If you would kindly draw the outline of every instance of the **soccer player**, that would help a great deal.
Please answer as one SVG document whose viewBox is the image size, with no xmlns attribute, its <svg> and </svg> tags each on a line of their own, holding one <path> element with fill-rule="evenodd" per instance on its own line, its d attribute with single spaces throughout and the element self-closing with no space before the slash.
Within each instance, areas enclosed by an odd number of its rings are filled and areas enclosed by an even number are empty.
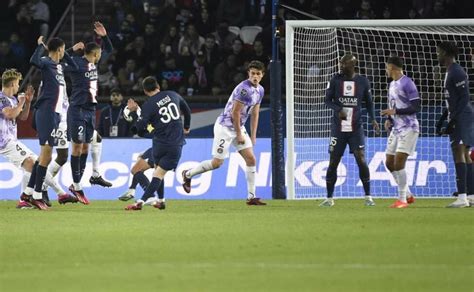
<svg viewBox="0 0 474 292">
<path fill-rule="evenodd" d="M 407 199 L 408 191 L 407 177 L 405 169 L 405 164 L 409 155 L 412 155 L 415 150 L 417 141 L 419 134 L 419 124 L 416 115 L 420 110 L 420 97 L 416 86 L 412 80 L 403 73 L 403 62 L 401 58 L 394 56 L 388 58 L 386 66 L 386 73 L 388 77 L 392 79 L 389 87 L 388 100 L 388 109 L 382 110 L 381 114 L 388 117 L 385 123 L 385 130 L 390 133 L 387 144 L 386 153 L 386 167 L 392 174 L 395 180 L 398 185 L 399 199 L 390 206 L 392 208 L 407 208 L 408 204 L 414 202 L 414 198 L 411 194 Z"/>
<path fill-rule="evenodd" d="M 39 140 L 41 147 L 39 159 L 33 168 L 28 186 L 34 189 L 32 196 L 31 203 L 41 210 L 46 210 L 48 207 L 42 198 L 42 185 L 45 178 L 48 166 L 52 158 L 52 148 L 57 145 L 58 138 L 57 133 L 58 127 L 62 110 L 62 101 L 65 94 L 66 96 L 66 86 L 64 78 L 64 68 L 60 61 L 64 58 L 66 65 L 73 68 L 77 68 L 77 65 L 65 51 L 65 45 L 63 40 L 59 38 L 54 38 L 49 41 L 48 46 L 45 46 L 43 42 L 43 36 L 40 36 L 37 41 L 38 45 L 30 60 L 32 64 L 40 69 L 42 73 L 42 83 L 41 92 L 37 99 L 35 106 L 36 109 L 34 121 L 34 126 L 38 134 Z M 41 57 L 46 47 L 48 51 L 48 56 Z"/>
<path fill-rule="evenodd" d="M 34 94 L 34 88 L 29 85 L 25 94 L 19 94 L 17 99 L 14 95 L 18 93 L 19 86 L 19 82 L 22 78 L 21 73 L 14 69 L 9 69 L 2 73 L 2 90 L 0 94 L 0 154 L 3 156 L 18 168 L 23 168 L 22 191 L 31 194 L 32 190 L 27 191 L 26 186 L 28 182 L 37 157 L 33 152 L 17 139 L 17 130 L 16 119 L 26 120 L 29 114 L 31 101 Z M 63 204 L 70 202 L 76 202 L 75 197 L 65 194 L 63 190 L 56 184 L 50 175 L 46 175 L 45 184 L 55 189 L 58 194 L 58 203 Z M 30 198 L 23 194 L 17 208 L 32 208 L 29 202 Z"/>
<path fill-rule="evenodd" d="M 451 146 L 456 172 L 456 181 L 458 196 L 456 200 L 447 206 L 450 208 L 460 208 L 467 207 L 474 203 L 474 195 L 467 196 L 467 188 L 468 182 L 474 182 L 474 171 L 472 165 L 472 161 L 469 152 L 470 146 L 474 146 L 474 110 L 470 100 L 469 91 L 469 82 L 467 74 L 461 66 L 456 61 L 458 50 L 457 46 L 453 43 L 449 42 L 442 42 L 437 45 L 437 51 L 438 59 L 441 65 L 446 68 L 446 74 L 444 82 L 444 86 L 448 107 L 449 114 L 448 119 L 449 121 L 445 133 L 449 134 Z"/>
<path fill-rule="evenodd" d="M 213 159 L 202 161 L 199 165 L 192 169 L 183 171 L 182 175 L 183 179 L 183 188 L 188 194 L 191 190 L 191 179 L 195 176 L 219 168 L 229 155 L 230 145 L 234 146 L 246 162 L 247 198 L 246 205 L 267 205 L 260 198 L 256 197 L 255 177 L 256 171 L 256 159 L 253 151 L 253 147 L 256 143 L 256 138 L 260 105 L 262 99 L 264 95 L 264 89 L 260 84 L 264 74 L 265 67 L 263 63 L 259 61 L 251 61 L 247 67 L 248 79 L 237 85 L 229 98 L 224 110 L 217 119 L 214 126 L 214 136 L 212 153 Z M 250 114 L 251 118 L 251 137 L 246 133 L 245 124 Z"/>
<path fill-rule="evenodd" d="M 68 188 L 79 200 L 82 204 L 90 204 L 82 189 L 82 186 L 80 182 L 85 168 L 90 144 L 93 138 L 95 123 L 95 111 L 97 102 L 96 98 L 98 85 L 97 84 L 98 75 L 96 65 L 100 60 L 110 54 L 113 48 L 104 26 L 99 22 L 94 22 L 95 33 L 103 39 L 104 51 L 103 57 L 101 47 L 95 42 L 86 43 L 84 50 L 84 57 L 74 56 L 73 59 L 77 65 L 76 67 L 66 67 L 65 71 L 70 74 L 72 83 L 72 90 L 70 104 L 67 115 L 68 139 L 72 141 L 72 148 L 70 160 L 73 179 L 73 184 Z"/>
<path fill-rule="evenodd" d="M 325 101 L 326 105 L 334 111 L 331 126 L 331 136 L 329 148 L 330 158 L 326 176 L 327 198 L 319 205 L 325 207 L 330 207 L 334 205 L 333 194 L 337 177 L 337 168 L 345 150 L 347 144 L 349 144 L 350 152 L 353 153 L 359 168 L 359 176 L 362 182 L 365 193 L 365 206 L 371 206 L 375 205 L 370 193 L 370 173 L 365 158 L 365 137 L 361 121 L 361 112 L 362 102 L 364 102 L 369 116 L 376 133 L 379 134 L 380 130 L 379 126 L 375 119 L 370 86 L 368 79 L 364 76 L 355 73 L 355 66 L 357 62 L 357 58 L 348 52 L 340 60 L 340 68 L 341 72 L 334 75 L 330 81 L 327 88 Z"/>
<path fill-rule="evenodd" d="M 143 136 L 148 132 L 147 128 L 150 123 L 154 130 L 153 145 L 152 149 L 155 166 L 152 180 L 141 198 L 134 204 L 127 206 L 125 210 L 141 210 L 143 205 L 158 189 L 163 182 L 164 177 L 167 171 L 174 170 L 177 166 L 181 156 L 182 148 L 185 143 L 184 135 L 189 133 L 191 114 L 190 109 L 186 102 L 180 95 L 173 91 L 166 91 L 160 92 L 160 88 L 155 78 L 149 76 L 144 79 L 142 84 L 145 95 L 149 97 L 142 108 L 142 113 L 136 124 L 136 130 L 139 136 Z M 164 193 L 153 206 L 159 209 L 165 209 Z M 132 112 L 137 110 L 138 106 L 133 100 L 129 100 L 127 106 Z M 184 116 L 184 125 L 181 119 L 180 111 Z"/>
</svg>

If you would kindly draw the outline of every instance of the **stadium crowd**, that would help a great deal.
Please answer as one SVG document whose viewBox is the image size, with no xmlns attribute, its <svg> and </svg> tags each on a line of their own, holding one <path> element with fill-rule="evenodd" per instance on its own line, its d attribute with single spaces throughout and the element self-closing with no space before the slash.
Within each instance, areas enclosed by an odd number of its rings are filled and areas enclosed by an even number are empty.
<svg viewBox="0 0 474 292">
<path fill-rule="evenodd" d="M 268 67 L 271 53 L 271 0 L 109 0 L 104 11 L 97 17 L 107 26 L 115 51 L 108 60 L 99 64 L 99 87 L 101 96 L 108 96 L 113 88 L 120 88 L 124 96 L 142 93 L 140 85 L 144 76 L 152 75 L 158 79 L 162 88 L 175 90 L 184 96 L 228 94 L 245 76 L 246 64 L 251 60 L 260 60 Z M 35 40 L 39 34 L 47 35 L 67 3 L 60 4 L 50 0 L 11 0 L 2 2 L 2 18 L 7 25 L 2 25 L 0 48 L 0 71 L 14 66 L 24 73 L 29 69 L 29 58 L 35 47 Z M 473 13 L 456 5 L 456 1 L 448 0 L 362 1 L 339 0 L 328 2 L 317 0 L 280 1 L 280 3 L 325 19 L 416 18 L 444 18 L 469 16 L 464 13 Z M 292 10 L 280 7 L 278 13 L 278 22 L 283 33 L 285 19 L 301 19 L 306 16 Z M 80 39 L 86 43 L 94 37 L 90 32 L 79 32 Z M 280 57 L 284 59 L 284 42 L 281 41 Z M 268 81 L 268 74 L 263 81 L 264 86 Z"/>
</svg>

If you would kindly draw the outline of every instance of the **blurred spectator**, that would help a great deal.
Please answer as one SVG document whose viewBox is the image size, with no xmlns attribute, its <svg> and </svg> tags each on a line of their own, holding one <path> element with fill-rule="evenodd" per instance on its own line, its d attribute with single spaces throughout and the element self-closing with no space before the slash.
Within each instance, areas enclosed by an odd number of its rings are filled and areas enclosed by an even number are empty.
<svg viewBox="0 0 474 292">
<path fill-rule="evenodd" d="M 156 56 L 155 50 L 159 47 L 159 45 L 161 38 L 156 32 L 154 25 L 147 23 L 144 28 L 144 34 L 145 50 L 148 54 Z"/>
<path fill-rule="evenodd" d="M 135 18 L 134 14 L 130 13 L 127 13 L 125 17 L 125 19 L 128 23 L 132 32 L 132 33 L 136 34 L 140 32 L 140 27 Z"/>
<path fill-rule="evenodd" d="M 210 67 L 214 67 L 222 60 L 222 56 L 218 49 L 216 42 L 215 36 L 212 34 L 208 34 L 205 40 L 205 44 L 201 47 L 201 51 L 204 53 L 205 59 L 206 64 Z"/>
<path fill-rule="evenodd" d="M 222 94 L 229 93 L 233 88 L 233 81 L 234 75 L 238 73 L 236 62 L 236 56 L 232 54 L 227 56 L 225 60 L 217 65 L 214 71 L 214 80 L 212 91 L 214 95 L 218 94 Z"/>
<path fill-rule="evenodd" d="M 243 50 L 243 42 L 239 39 L 241 38 L 235 38 L 233 42 L 230 54 L 234 55 L 235 57 L 236 66 L 238 67 L 238 68 L 243 66 L 244 62 L 247 60 L 245 52 Z"/>
<path fill-rule="evenodd" d="M 184 80 L 184 71 L 183 69 L 178 67 L 176 60 L 174 56 L 171 55 L 165 58 L 163 70 L 160 72 L 159 77 L 162 79 L 166 79 L 168 83 L 168 86 L 170 90 L 178 90 Z"/>
<path fill-rule="evenodd" d="M 145 44 L 144 37 L 142 36 L 136 36 L 135 39 L 126 46 L 125 49 L 123 56 L 124 59 L 134 59 L 137 67 L 142 68 L 146 63 L 150 57 L 151 53 L 151 51 L 146 51 L 145 48 Z"/>
<path fill-rule="evenodd" d="M 30 43 L 32 44 L 36 43 L 36 40 L 34 40 L 32 30 L 32 16 L 30 12 L 25 4 L 24 4 L 19 7 L 18 13 L 17 11 L 16 18 L 17 26 L 20 37 L 28 42 L 28 48 Z"/>
<path fill-rule="evenodd" d="M 98 79 L 99 93 L 102 95 L 109 94 L 110 90 L 113 88 L 117 87 L 119 84 L 117 79 L 114 75 L 111 69 L 111 66 L 106 62 L 100 62 L 98 65 Z"/>
<path fill-rule="evenodd" d="M 264 47 L 262 42 L 260 39 L 256 39 L 258 40 L 255 40 L 253 45 L 253 49 L 252 53 L 248 56 L 247 60 L 256 60 L 260 61 L 267 66 L 268 66 L 270 60 L 269 56 L 265 54 Z"/>
<path fill-rule="evenodd" d="M 183 56 L 183 47 L 187 47 L 192 55 L 195 56 L 199 50 L 201 46 L 205 43 L 205 39 L 201 36 L 200 36 L 196 30 L 195 26 L 193 24 L 189 24 L 187 27 L 186 31 L 182 37 L 181 38 L 178 45 L 178 53 Z"/>
<path fill-rule="evenodd" d="M 119 29 L 116 33 L 112 34 L 111 39 L 113 43 L 115 48 L 119 50 L 124 49 L 125 45 L 129 43 L 134 39 L 135 35 L 132 30 L 128 21 L 122 21 L 122 22 Z"/>
<path fill-rule="evenodd" d="M 15 32 L 13 32 L 10 36 L 10 48 L 12 52 L 18 59 L 22 59 L 26 57 L 26 48 L 24 44 L 20 39 L 19 35 Z"/>
<path fill-rule="evenodd" d="M 209 72 L 209 68 L 206 63 L 206 57 L 202 51 L 199 51 L 193 63 L 194 69 L 194 74 L 196 78 L 196 86 L 199 90 L 199 92 L 203 92 L 207 91 L 208 86 Z"/>
<path fill-rule="evenodd" d="M 38 35 L 42 35 L 46 39 L 48 35 L 49 31 L 49 25 L 50 15 L 49 6 L 41 0 L 32 0 L 32 4 L 30 8 L 32 12 L 32 16 L 33 24 L 36 29 L 38 29 Z"/>
<path fill-rule="evenodd" d="M 242 9 L 242 0 L 221 0 L 218 7 L 217 14 L 217 22 L 227 21 L 230 26 L 235 26 L 240 27 L 244 25 L 245 13 L 245 9 Z"/>
<path fill-rule="evenodd" d="M 123 110 L 125 106 L 123 103 L 123 97 L 119 89 L 112 89 L 110 97 L 110 105 L 107 106 L 101 111 L 99 124 L 98 131 L 102 137 L 128 137 L 132 136 L 130 130 L 130 124 L 124 119 L 123 114 Z"/>
<path fill-rule="evenodd" d="M 16 57 L 10 48 L 10 44 L 6 41 L 1 41 L 0 44 L 0 72 L 2 72 L 6 69 L 11 68 L 15 68 L 19 70 L 19 71 L 23 71 L 23 66 L 20 59 Z"/>
<path fill-rule="evenodd" d="M 371 4 L 369 0 L 362 0 L 361 3 L 359 10 L 356 12 L 355 17 L 357 19 L 373 19 L 375 18 L 375 14 L 371 7 Z"/>
<path fill-rule="evenodd" d="M 198 18 L 196 22 L 196 28 L 198 32 L 201 36 L 204 36 L 214 31 L 215 26 L 214 22 L 211 18 L 210 20 L 209 14 L 207 9 L 203 9 L 200 13 Z"/>
<path fill-rule="evenodd" d="M 413 8 L 411 8 L 408 12 L 408 19 L 415 19 L 420 18 L 420 16 L 417 11 Z"/>
<path fill-rule="evenodd" d="M 439 0 L 438 0 L 434 2 L 433 8 L 430 17 L 435 19 L 438 18 L 446 18 L 447 16 L 446 10 L 443 1 Z"/>
<path fill-rule="evenodd" d="M 128 59 L 126 62 L 125 67 L 120 68 L 118 72 L 118 79 L 120 86 L 124 93 L 128 95 L 128 94 L 132 93 L 132 89 L 136 83 L 137 83 L 139 78 L 141 77 L 140 72 L 137 68 L 136 63 L 134 59 Z"/>
<path fill-rule="evenodd" d="M 178 55 L 178 47 L 180 39 L 179 34 L 178 36 L 177 26 L 175 25 L 170 25 L 164 38 L 163 39 L 163 43 L 171 48 L 169 52 L 174 55 Z"/>
<path fill-rule="evenodd" d="M 220 51 L 226 51 L 231 49 L 233 42 L 233 40 L 239 37 L 235 34 L 229 31 L 229 26 L 227 21 L 223 21 L 218 24 L 216 32 L 213 33 Z"/>
<path fill-rule="evenodd" d="M 118 0 L 115 0 L 113 3 L 109 13 L 112 17 L 112 19 L 114 23 L 112 23 L 113 27 L 120 27 L 125 19 L 125 11 L 123 7 L 122 1 Z"/>
<path fill-rule="evenodd" d="M 382 14 L 382 18 L 385 19 L 391 19 L 391 12 L 390 8 L 386 6 L 387 7 L 384 7 Z"/>
</svg>

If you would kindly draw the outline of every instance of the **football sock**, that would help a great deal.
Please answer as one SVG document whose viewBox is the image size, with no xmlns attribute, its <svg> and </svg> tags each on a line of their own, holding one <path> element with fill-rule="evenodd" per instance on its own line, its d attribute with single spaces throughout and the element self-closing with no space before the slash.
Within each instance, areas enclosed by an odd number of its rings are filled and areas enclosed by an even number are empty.
<svg viewBox="0 0 474 292">
<path fill-rule="evenodd" d="M 466 178 L 467 170 L 466 163 L 457 163 L 455 164 L 456 174 L 456 179 L 457 189 L 459 194 L 465 194 L 466 192 Z"/>
<path fill-rule="evenodd" d="M 61 167 L 61 165 L 60 165 L 54 160 L 49 164 L 48 168 L 48 172 L 54 177 L 56 176 L 59 171 Z"/>
<path fill-rule="evenodd" d="M 34 187 L 35 192 L 41 193 L 44 180 L 46 175 L 47 169 L 47 167 L 43 166 L 38 164 L 37 169 L 35 184 L 35 189 Z"/>
<path fill-rule="evenodd" d="M 162 180 L 154 176 L 149 185 L 146 189 L 141 199 L 145 203 L 147 199 L 151 197 L 153 197 L 153 195 L 157 190 L 162 181 Z"/>
<path fill-rule="evenodd" d="M 401 169 L 403 170 L 395 171 L 395 172 L 398 179 L 398 183 L 399 199 L 402 202 L 407 203 L 407 193 L 406 189 L 407 183 L 407 177 L 405 169 Z"/>
<path fill-rule="evenodd" d="M 149 179 L 144 175 L 143 171 L 138 171 L 134 176 L 134 180 L 136 177 L 136 179 L 138 183 L 143 188 L 141 189 L 146 190 L 148 187 L 150 183 Z"/>
<path fill-rule="evenodd" d="M 23 173 L 21 185 L 21 191 L 26 193 L 26 189 L 30 178 L 31 174 L 30 172 L 24 171 Z"/>
<path fill-rule="evenodd" d="M 37 167 L 39 162 L 37 161 L 36 161 L 32 169 L 32 170 L 29 181 L 28 180 L 27 188 L 31 189 L 31 192 L 33 188 L 34 188 L 36 180 Z"/>
<path fill-rule="evenodd" d="M 75 183 L 80 183 L 81 178 L 80 157 L 81 156 L 75 156 L 71 155 L 70 158 L 71 169 L 72 173 L 73 181 Z"/>
<path fill-rule="evenodd" d="M 191 178 L 197 175 L 208 171 L 213 169 L 212 164 L 212 160 L 206 160 L 204 161 L 203 161 L 196 167 L 190 170 L 186 173 L 187 178 Z"/>
<path fill-rule="evenodd" d="M 329 166 L 327 169 L 326 178 L 327 198 L 332 198 L 335 186 L 335 184 L 337 180 L 337 167 Z"/>
<path fill-rule="evenodd" d="M 86 152 L 85 154 L 81 154 L 80 159 L 80 178 L 82 179 L 83 174 L 86 167 L 87 159 L 88 155 Z"/>
<path fill-rule="evenodd" d="M 474 195 L 474 164 L 472 163 L 467 163 L 466 166 L 466 174 L 467 194 L 472 195 Z"/>
<path fill-rule="evenodd" d="M 102 144 L 101 142 L 97 142 L 94 140 L 93 140 L 90 145 L 91 145 L 91 149 L 92 163 L 93 172 L 92 176 L 97 177 L 99 177 L 100 176 L 99 169 L 100 162 L 102 149 Z"/>
<path fill-rule="evenodd" d="M 65 193 L 58 183 L 49 172 L 46 172 L 44 182 L 45 185 L 52 188 L 57 195 Z"/>
<path fill-rule="evenodd" d="M 256 191 L 255 182 L 256 166 L 247 166 L 246 171 L 246 175 L 248 194 L 247 199 L 251 199 L 256 197 L 255 194 Z"/>
<path fill-rule="evenodd" d="M 359 169 L 359 177 L 361 180 L 363 185 L 364 191 L 366 196 L 370 196 L 370 174 L 369 169 L 366 163 L 364 163 L 358 165 Z"/>
<path fill-rule="evenodd" d="M 157 191 L 158 197 L 160 201 L 164 201 L 164 180 L 162 180 L 160 185 L 159 186 Z"/>
</svg>

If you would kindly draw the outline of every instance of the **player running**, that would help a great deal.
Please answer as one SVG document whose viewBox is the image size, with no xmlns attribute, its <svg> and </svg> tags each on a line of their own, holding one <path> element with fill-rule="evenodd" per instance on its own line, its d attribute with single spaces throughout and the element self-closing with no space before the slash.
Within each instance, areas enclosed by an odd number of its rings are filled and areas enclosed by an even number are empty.
<svg viewBox="0 0 474 292">
<path fill-rule="evenodd" d="M 413 81 L 403 73 L 403 61 L 398 57 L 394 56 L 388 58 L 386 66 L 386 73 L 388 77 L 392 79 L 389 87 L 388 100 L 388 104 L 389 108 L 381 111 L 382 115 L 387 116 L 385 123 L 385 129 L 389 134 L 386 151 L 386 167 L 392 174 L 398 186 L 399 198 L 389 207 L 394 208 L 405 208 L 415 200 L 413 195 L 409 194 L 405 166 L 408 156 L 414 154 L 419 133 L 419 124 L 416 115 L 420 110 L 421 105 L 420 98 L 417 88 Z"/>
<path fill-rule="evenodd" d="M 340 60 L 340 68 L 341 72 L 333 76 L 328 85 L 326 92 L 326 105 L 334 111 L 331 126 L 331 136 L 329 148 L 330 160 L 326 176 L 327 198 L 319 205 L 325 207 L 332 207 L 334 204 L 333 194 L 337 177 L 337 168 L 345 150 L 347 144 L 349 144 L 350 152 L 353 153 L 359 168 L 359 176 L 362 182 L 365 193 L 365 206 L 376 206 L 372 198 L 370 192 L 370 174 L 365 157 L 365 137 L 361 121 L 361 112 L 362 102 L 365 102 L 368 114 L 375 130 L 378 136 L 380 130 L 379 126 L 374 117 L 374 110 L 369 82 L 366 77 L 355 73 L 355 67 L 357 60 L 352 54 L 348 53 L 343 56 Z"/>
<path fill-rule="evenodd" d="M 231 144 L 235 147 L 245 161 L 247 166 L 246 172 L 247 188 L 247 205 L 267 205 L 260 198 L 256 197 L 255 177 L 256 171 L 256 159 L 253 150 L 253 146 L 256 142 L 260 104 L 264 95 L 264 89 L 260 84 L 264 74 L 265 67 L 263 63 L 259 61 L 251 61 L 247 67 L 248 75 L 248 79 L 236 86 L 229 99 L 224 110 L 217 119 L 214 126 L 214 136 L 212 153 L 213 157 L 212 160 L 203 161 L 196 167 L 192 169 L 183 171 L 182 175 L 183 181 L 183 188 L 188 194 L 191 190 L 191 179 L 195 176 L 218 168 L 223 164 L 224 160 L 229 157 L 229 151 Z M 245 128 L 245 124 L 249 116 L 251 116 L 251 136 L 248 135 Z"/>
<path fill-rule="evenodd" d="M 446 68 L 446 74 L 444 82 L 444 89 L 449 112 L 448 119 L 449 121 L 445 133 L 449 135 L 456 173 L 456 182 L 458 194 L 457 199 L 446 207 L 453 208 L 458 208 L 469 207 L 472 203 L 474 206 L 474 195 L 467 196 L 467 189 L 468 181 L 474 182 L 474 173 L 472 161 L 469 154 L 470 146 L 474 146 L 474 110 L 470 100 L 468 76 L 465 71 L 456 61 L 458 50 L 457 46 L 453 43 L 449 42 L 443 42 L 437 45 L 437 51 L 438 59 L 441 65 Z"/>
</svg>

